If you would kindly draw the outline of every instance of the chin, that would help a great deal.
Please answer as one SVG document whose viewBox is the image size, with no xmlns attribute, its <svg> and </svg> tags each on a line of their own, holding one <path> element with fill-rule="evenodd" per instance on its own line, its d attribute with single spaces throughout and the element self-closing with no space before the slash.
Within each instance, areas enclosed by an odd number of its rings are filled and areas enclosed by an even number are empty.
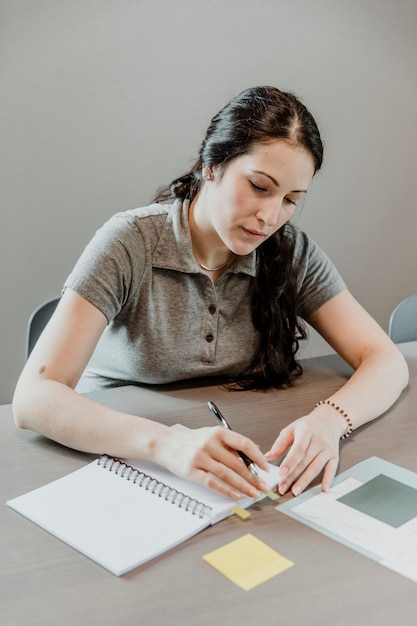
<svg viewBox="0 0 417 626">
<path fill-rule="evenodd" d="M 231 247 L 231 251 L 238 256 L 246 256 L 250 255 L 253 251 L 257 249 L 258 246 L 250 246 L 252 247 L 246 246 L 236 246 L 232 248 Z"/>
<path fill-rule="evenodd" d="M 255 242 L 242 241 L 238 239 L 226 241 L 228 240 L 224 240 L 225 244 L 231 252 L 238 256 L 246 256 L 250 254 L 255 250 L 261 245 L 265 239 L 263 237 L 261 241 Z"/>
</svg>

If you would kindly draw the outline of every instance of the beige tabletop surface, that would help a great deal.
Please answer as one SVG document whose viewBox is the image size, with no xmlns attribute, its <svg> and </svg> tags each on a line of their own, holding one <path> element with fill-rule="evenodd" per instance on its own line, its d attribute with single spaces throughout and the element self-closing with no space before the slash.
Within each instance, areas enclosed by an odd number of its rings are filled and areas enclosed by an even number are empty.
<svg viewBox="0 0 417 626">
<path fill-rule="evenodd" d="M 279 512 L 269 499 L 252 507 L 250 520 L 245 521 L 233 516 L 211 527 L 174 549 L 122 577 L 117 577 L 8 508 L 6 501 L 73 471 L 91 461 L 93 456 L 71 450 L 28 431 L 19 431 L 14 425 L 10 404 L 0 406 L 0 619 L 3 626 L 113 625 L 187 625 L 191 626 L 281 624 L 287 626 L 343 625 L 414 626 L 417 622 L 417 587 L 415 583 Z M 341 385 L 350 372 L 337 356 L 304 360 L 304 374 L 293 388 L 269 392 L 230 392 L 210 382 L 178 384 L 160 387 L 124 387 L 93 394 L 94 398 L 104 404 L 171 425 L 178 422 L 190 427 L 215 425 L 207 408 L 208 399 L 218 404 L 234 429 L 248 435 L 266 451 L 284 425 L 307 412 L 319 400 L 325 398 Z M 410 366 L 410 383 L 398 402 L 385 415 L 355 431 L 351 437 L 341 443 L 339 473 L 370 456 L 377 456 L 417 473 L 417 342 L 400 345 Z M 201 556 L 249 532 L 295 563 L 294 566 L 250 591 L 243 591 L 204 562 Z M 284 496 L 279 502 L 284 502 L 293 496 Z"/>
</svg>

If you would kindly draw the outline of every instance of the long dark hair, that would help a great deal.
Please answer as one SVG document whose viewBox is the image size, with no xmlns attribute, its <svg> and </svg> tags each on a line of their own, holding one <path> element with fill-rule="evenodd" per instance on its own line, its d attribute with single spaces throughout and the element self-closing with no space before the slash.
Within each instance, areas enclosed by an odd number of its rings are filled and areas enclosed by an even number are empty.
<svg viewBox="0 0 417 626">
<path fill-rule="evenodd" d="M 228 103 L 211 121 L 200 149 L 198 158 L 190 170 L 176 179 L 167 187 L 159 189 L 153 201 L 162 202 L 177 198 L 193 200 L 202 186 L 202 167 L 216 167 L 223 171 L 232 160 L 249 152 L 254 145 L 277 139 L 284 139 L 308 150 L 314 160 L 315 172 L 320 169 L 323 158 L 323 147 L 318 128 L 313 116 L 295 95 L 267 86 L 246 89 Z M 257 273 L 252 289 L 252 319 L 259 336 L 258 348 L 249 368 L 230 384 L 230 388 L 245 389 L 264 389 L 290 384 L 295 376 L 302 373 L 302 368 L 295 358 L 301 340 L 307 337 L 304 324 L 297 316 L 297 283 L 293 266 L 294 244 L 293 226 L 286 224 L 257 248 Z"/>
</svg>

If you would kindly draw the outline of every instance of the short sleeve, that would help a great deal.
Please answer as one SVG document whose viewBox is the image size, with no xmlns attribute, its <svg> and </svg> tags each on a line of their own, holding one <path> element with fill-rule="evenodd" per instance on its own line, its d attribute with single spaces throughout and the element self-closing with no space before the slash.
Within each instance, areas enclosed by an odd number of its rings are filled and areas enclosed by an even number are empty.
<svg viewBox="0 0 417 626">
<path fill-rule="evenodd" d="M 333 263 L 317 243 L 300 230 L 294 229 L 295 242 L 294 251 L 294 264 L 297 276 L 298 296 L 297 312 L 300 317 L 306 319 L 323 304 L 342 291 L 346 289 L 346 285 Z"/>
<path fill-rule="evenodd" d="M 146 250 L 142 235 L 132 219 L 123 214 L 119 214 L 114 216 L 99 229 L 84 250 L 71 273 L 65 282 L 64 288 L 71 288 L 98 308 L 106 317 L 109 322 L 115 318 L 127 302 L 137 290 L 146 264 Z"/>
</svg>

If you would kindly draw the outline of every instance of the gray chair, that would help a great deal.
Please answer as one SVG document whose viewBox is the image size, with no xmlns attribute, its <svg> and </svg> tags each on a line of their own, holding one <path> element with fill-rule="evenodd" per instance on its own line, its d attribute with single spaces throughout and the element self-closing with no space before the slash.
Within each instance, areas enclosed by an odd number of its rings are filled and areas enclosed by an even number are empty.
<svg viewBox="0 0 417 626">
<path fill-rule="evenodd" d="M 55 310 L 60 298 L 58 297 L 49 300 L 37 307 L 30 316 L 27 327 L 26 344 L 26 359 L 28 358 L 40 335 Z"/>
<path fill-rule="evenodd" d="M 396 343 L 411 341 L 417 340 L 417 293 L 402 300 L 393 311 L 390 317 L 388 333 L 391 339 Z"/>
</svg>

